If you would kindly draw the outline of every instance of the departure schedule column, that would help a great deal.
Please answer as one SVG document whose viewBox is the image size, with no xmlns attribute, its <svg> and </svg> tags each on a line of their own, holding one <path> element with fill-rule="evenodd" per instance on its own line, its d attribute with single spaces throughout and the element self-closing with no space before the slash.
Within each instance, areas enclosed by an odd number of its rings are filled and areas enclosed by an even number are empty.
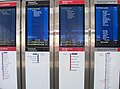
<svg viewBox="0 0 120 89">
<path fill-rule="evenodd" d="M 50 89 L 50 56 L 49 34 L 50 29 L 49 26 L 49 1 L 30 1 L 26 2 L 26 23 L 25 38 L 26 36 L 25 43 L 25 71 L 26 89 Z"/>
<path fill-rule="evenodd" d="M 85 36 L 84 31 L 85 33 L 85 28 L 84 7 L 84 1 L 82 0 L 68 0 L 70 1 L 63 0 L 59 0 L 59 89 L 68 89 L 66 88 L 73 89 L 84 89 L 84 81 L 85 59 Z"/>
<path fill-rule="evenodd" d="M 16 30 L 17 32 L 16 27 L 16 4 L 17 6 L 16 2 L 3 2 L 1 3 L 0 4 L 0 89 L 17 89 L 17 82 L 18 84 L 17 79 L 17 55 L 18 57 L 17 53 L 16 40 Z"/>
<path fill-rule="evenodd" d="M 120 14 L 119 16 L 120 8 L 117 0 L 110 0 L 112 1 L 104 0 L 95 0 L 95 41 L 94 58 L 94 89 L 119 89 L 120 87 L 119 83 L 120 83 L 119 79 L 120 66 L 119 68 L 120 62 L 120 54 L 119 50 L 120 44 L 120 33 L 119 26 L 120 20 L 119 22 Z"/>
</svg>

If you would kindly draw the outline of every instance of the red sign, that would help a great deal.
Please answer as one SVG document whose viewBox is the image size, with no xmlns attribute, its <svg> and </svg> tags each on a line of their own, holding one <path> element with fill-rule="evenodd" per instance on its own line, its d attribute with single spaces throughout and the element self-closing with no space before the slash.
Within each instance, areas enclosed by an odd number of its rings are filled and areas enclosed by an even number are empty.
<svg viewBox="0 0 120 89">
<path fill-rule="evenodd" d="M 120 48 L 118 48 L 118 52 L 120 52 Z"/>
<path fill-rule="evenodd" d="M 12 6 L 16 6 L 16 2 L 1 2 L 0 5 L 0 7 L 7 7 Z"/>
<path fill-rule="evenodd" d="M 59 51 L 85 51 L 85 48 L 77 47 L 71 47 L 69 48 L 65 47 L 61 47 L 60 46 Z"/>
<path fill-rule="evenodd" d="M 0 47 L 0 51 L 16 51 L 16 47 Z"/>
<path fill-rule="evenodd" d="M 84 0 L 59 0 L 59 4 L 84 4 Z"/>
<path fill-rule="evenodd" d="M 120 4 L 120 0 L 118 0 L 118 4 Z"/>
</svg>

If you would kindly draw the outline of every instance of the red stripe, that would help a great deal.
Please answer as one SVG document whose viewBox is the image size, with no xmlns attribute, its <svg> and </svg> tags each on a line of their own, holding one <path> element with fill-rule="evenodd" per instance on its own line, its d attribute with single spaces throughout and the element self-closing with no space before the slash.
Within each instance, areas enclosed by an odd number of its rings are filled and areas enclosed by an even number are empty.
<svg viewBox="0 0 120 89">
<path fill-rule="evenodd" d="M 72 62 L 71 53 L 70 56 L 70 72 L 71 70 L 72 64 L 71 60 Z"/>
<path fill-rule="evenodd" d="M 16 6 L 16 2 L 1 2 L 0 5 L 0 7 L 7 7 L 12 6 Z"/>
<path fill-rule="evenodd" d="M 3 53 L 2 54 L 2 75 L 4 81 L 4 64 Z"/>
<path fill-rule="evenodd" d="M 59 0 L 59 4 L 84 4 L 84 0 Z"/>
<path fill-rule="evenodd" d="M 70 48 L 65 47 L 61 47 L 60 46 L 59 51 L 85 51 L 85 48 L 77 47 L 68 47 Z"/>
<path fill-rule="evenodd" d="M 0 47 L 0 51 L 16 51 L 16 47 Z"/>
</svg>

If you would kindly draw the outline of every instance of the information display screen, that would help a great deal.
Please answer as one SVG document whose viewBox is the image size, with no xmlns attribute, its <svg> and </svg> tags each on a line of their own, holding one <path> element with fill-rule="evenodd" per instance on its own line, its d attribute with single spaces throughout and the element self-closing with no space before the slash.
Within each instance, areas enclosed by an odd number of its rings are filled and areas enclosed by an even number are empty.
<svg viewBox="0 0 120 89">
<path fill-rule="evenodd" d="M 96 23 L 95 28 L 96 29 L 95 32 L 96 30 L 95 35 L 96 33 L 95 38 L 95 46 L 98 47 L 115 47 L 119 46 L 119 42 L 117 41 L 119 41 L 118 37 L 119 39 L 118 30 L 118 6 L 116 5 L 96 5 L 95 8 L 95 25 Z"/>
<path fill-rule="evenodd" d="M 60 35 L 59 39 L 60 37 L 59 45 L 62 47 L 83 47 L 84 45 L 84 5 L 67 5 L 63 6 L 65 5 L 60 5 L 60 17 L 59 15 L 60 19 Z"/>
<path fill-rule="evenodd" d="M 27 32 L 27 38 L 26 36 L 27 40 L 27 45 L 28 47 L 32 46 L 36 47 L 37 46 L 42 47 L 40 46 L 47 47 L 49 46 L 49 36 L 48 38 L 49 34 L 49 10 L 48 6 L 43 6 L 35 7 L 37 6 L 33 7 L 35 6 L 31 7 L 28 7 L 27 10 L 27 30 L 26 34 Z"/>
<path fill-rule="evenodd" d="M 16 8 L 14 7 L 8 7 L 10 8 L 6 7 L 0 7 L 0 46 L 16 46 Z"/>
</svg>

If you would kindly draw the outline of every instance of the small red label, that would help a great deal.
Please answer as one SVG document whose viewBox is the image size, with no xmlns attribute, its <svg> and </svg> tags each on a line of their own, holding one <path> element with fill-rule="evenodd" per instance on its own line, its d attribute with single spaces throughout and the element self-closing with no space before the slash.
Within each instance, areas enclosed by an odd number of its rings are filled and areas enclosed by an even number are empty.
<svg viewBox="0 0 120 89">
<path fill-rule="evenodd" d="M 0 51 L 16 51 L 16 47 L 0 47 Z"/>
<path fill-rule="evenodd" d="M 59 4 L 84 4 L 84 0 L 59 0 Z"/>
<path fill-rule="evenodd" d="M 0 7 L 7 7 L 12 6 L 16 6 L 16 2 L 1 2 L 0 5 Z"/>
<path fill-rule="evenodd" d="M 61 47 L 60 46 L 59 51 L 85 51 L 85 48 L 77 47 L 71 47 L 69 48 L 65 47 Z"/>
</svg>

